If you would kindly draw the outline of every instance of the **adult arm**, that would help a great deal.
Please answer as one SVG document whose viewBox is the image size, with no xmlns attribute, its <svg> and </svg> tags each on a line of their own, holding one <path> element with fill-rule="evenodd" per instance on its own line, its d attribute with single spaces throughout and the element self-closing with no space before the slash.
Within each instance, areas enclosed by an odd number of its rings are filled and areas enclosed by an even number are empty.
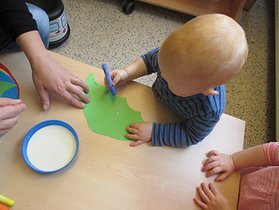
<svg viewBox="0 0 279 210">
<path fill-rule="evenodd" d="M 18 36 L 16 40 L 26 55 L 30 63 L 32 70 L 32 75 L 35 86 L 38 93 L 40 97 L 42 105 L 44 110 L 48 109 L 50 105 L 49 93 L 53 93 L 59 96 L 74 106 L 80 108 L 82 108 L 86 105 L 84 104 L 89 102 L 89 98 L 84 94 L 88 92 L 88 86 L 79 78 L 75 76 L 66 70 L 55 61 L 48 53 L 39 35 L 38 31 L 29 31 Z"/>
<path fill-rule="evenodd" d="M 26 55 L 31 65 L 33 80 L 44 110 L 49 109 L 50 103 L 49 94 L 52 92 L 68 102 L 69 103 L 79 108 L 83 108 L 89 100 L 85 93 L 88 92 L 88 87 L 83 81 L 66 70 L 50 57 L 46 49 L 45 48 L 37 30 L 36 22 L 33 19 L 24 1 L 20 0 L 2 0 L 0 6 L 1 17 L 0 22 L 1 26 L 5 29 L 10 36 L 16 40 Z"/>
</svg>

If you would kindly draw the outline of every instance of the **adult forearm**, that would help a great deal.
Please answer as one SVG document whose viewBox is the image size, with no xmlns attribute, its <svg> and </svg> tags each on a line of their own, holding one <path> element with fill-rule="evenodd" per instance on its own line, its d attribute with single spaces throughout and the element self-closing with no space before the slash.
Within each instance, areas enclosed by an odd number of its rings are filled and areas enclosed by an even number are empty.
<svg viewBox="0 0 279 210">
<path fill-rule="evenodd" d="M 248 167 L 266 166 L 267 165 L 262 145 L 258 145 L 241 151 L 233 154 L 232 157 L 235 167 L 236 171 L 238 169 L 242 169 Z"/>
<path fill-rule="evenodd" d="M 42 41 L 38 32 L 38 31 L 34 30 L 36 31 L 32 31 L 24 33 L 19 36 L 18 36 L 16 40 L 19 45 L 26 55 L 32 66 L 33 65 L 37 63 L 35 62 L 39 62 L 47 57 L 48 57 L 48 53 Z"/>
<path fill-rule="evenodd" d="M 146 66 L 144 62 L 141 58 L 136 59 L 132 64 L 131 64 L 124 68 L 125 72 L 126 71 L 128 75 L 128 81 L 130 81 L 145 75 L 147 74 L 147 70 Z"/>
</svg>

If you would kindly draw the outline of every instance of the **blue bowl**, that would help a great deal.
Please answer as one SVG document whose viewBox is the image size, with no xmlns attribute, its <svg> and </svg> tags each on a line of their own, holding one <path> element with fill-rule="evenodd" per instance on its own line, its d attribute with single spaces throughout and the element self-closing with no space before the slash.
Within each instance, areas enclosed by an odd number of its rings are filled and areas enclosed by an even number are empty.
<svg viewBox="0 0 279 210">
<path fill-rule="evenodd" d="M 48 120 L 40 123 L 32 127 L 26 134 L 22 143 L 22 148 L 21 152 L 24 160 L 27 165 L 32 169 L 37 172 L 46 174 L 51 173 L 57 172 L 64 169 L 65 168 L 74 160 L 77 154 L 79 146 L 79 142 L 77 134 L 75 131 L 70 125 L 63 121 L 57 120 Z M 67 133 L 71 133 L 74 139 L 73 145 L 75 146 L 75 150 L 73 154 L 71 156 L 68 161 L 65 161 L 65 164 L 56 168 L 50 170 L 48 169 L 42 168 L 34 163 L 34 161 L 30 156 L 29 152 L 30 148 L 35 148 L 29 145 L 34 135 L 39 135 L 38 131 L 39 133 L 44 128 L 52 129 L 53 127 L 47 127 L 49 126 L 60 126 L 68 131 L 67 132 Z M 44 149 L 43 153 L 47 153 L 48 151 L 46 146 Z M 48 160 L 42 160 L 48 163 L 46 164 L 51 164 L 51 162 L 46 161 Z M 53 141 L 53 139 L 54 138 L 49 138 L 49 141 Z M 36 144 L 38 144 L 38 139 L 35 143 Z M 46 136 L 51 137 L 51 135 Z M 53 153 L 51 155 L 53 158 Z M 31 145 L 33 144 L 34 145 L 34 141 Z M 50 151 L 48 152 L 53 152 L 54 151 Z M 45 139 L 46 135 L 44 135 Z M 58 152 L 60 151 L 56 151 L 54 152 Z M 42 153 L 37 153 L 40 154 Z"/>
</svg>

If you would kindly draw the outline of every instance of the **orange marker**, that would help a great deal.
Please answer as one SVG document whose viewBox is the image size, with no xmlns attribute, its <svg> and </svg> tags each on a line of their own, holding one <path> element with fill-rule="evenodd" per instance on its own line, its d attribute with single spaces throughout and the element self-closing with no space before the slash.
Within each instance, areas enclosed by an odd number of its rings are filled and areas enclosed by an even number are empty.
<svg viewBox="0 0 279 210">
<path fill-rule="evenodd" d="M 9 210 L 9 208 L 5 205 L 0 203 L 0 210 Z"/>
</svg>

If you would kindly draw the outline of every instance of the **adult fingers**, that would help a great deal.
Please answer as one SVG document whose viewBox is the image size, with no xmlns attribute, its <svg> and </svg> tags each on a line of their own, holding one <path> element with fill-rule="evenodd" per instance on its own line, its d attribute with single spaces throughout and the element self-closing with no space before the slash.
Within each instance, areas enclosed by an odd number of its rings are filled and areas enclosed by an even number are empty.
<svg viewBox="0 0 279 210">
<path fill-rule="evenodd" d="M 26 109 L 26 105 L 22 103 L 18 104 L 10 106 L 1 107 L 0 110 L 0 119 L 1 121 L 6 119 L 13 118 L 17 116 L 23 111 Z"/>
<path fill-rule="evenodd" d="M 61 88 L 60 88 L 58 92 L 55 93 L 59 95 L 59 96 L 70 104 L 78 108 L 84 108 L 85 104 L 84 102 L 79 100 L 76 95 L 70 94 L 71 93 L 66 90 L 67 89 Z"/>
<path fill-rule="evenodd" d="M 19 118 L 19 115 L 17 115 L 11 118 L 8 118 L 4 120 L 1 120 L 0 123 L 0 128 L 1 132 L 3 129 L 3 131 L 12 129 L 17 123 Z"/>
<path fill-rule="evenodd" d="M 16 99 L 4 98 L 0 98 L 0 107 L 11 105 L 15 105 L 21 103 L 21 100 L 20 99 Z"/>
<path fill-rule="evenodd" d="M 12 129 L 2 129 L 4 130 L 0 130 L 0 137 L 1 137 L 11 130 Z"/>
<path fill-rule="evenodd" d="M 38 94 L 40 98 L 40 101 L 42 105 L 43 110 L 47 110 L 49 108 L 50 104 L 50 100 L 47 90 L 42 85 L 38 84 L 34 81 L 35 83 L 36 89 Z"/>
<path fill-rule="evenodd" d="M 84 89 L 82 89 L 78 86 L 70 85 L 67 87 L 67 91 L 71 93 L 69 94 L 75 95 L 77 99 L 82 101 L 86 103 L 89 103 L 90 99 L 83 90 Z"/>
<path fill-rule="evenodd" d="M 0 122 L 0 136 L 2 136 L 11 130 L 17 123 L 19 118 L 19 114 L 26 108 L 25 104 L 20 104 L 18 105 L 12 106 L 10 110 L 8 111 L 12 111 L 10 117 L 2 120 Z M 16 108 L 15 106 L 19 107 L 17 108 L 19 109 L 14 109 Z"/>
<path fill-rule="evenodd" d="M 83 92 L 88 93 L 89 91 L 89 89 L 86 83 L 78 77 L 77 76 L 71 79 L 71 83 L 78 86 L 82 88 Z"/>
</svg>

